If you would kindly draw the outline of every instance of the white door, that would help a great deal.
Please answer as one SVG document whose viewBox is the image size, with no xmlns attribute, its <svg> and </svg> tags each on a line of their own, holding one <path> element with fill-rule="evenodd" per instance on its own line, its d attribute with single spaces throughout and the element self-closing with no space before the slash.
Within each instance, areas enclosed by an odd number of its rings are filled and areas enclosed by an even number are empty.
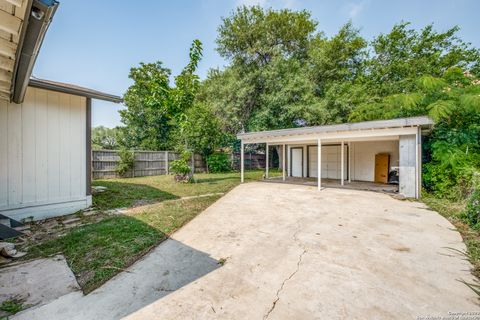
<svg viewBox="0 0 480 320">
<path fill-rule="evenodd" d="M 302 164 L 303 160 L 303 148 L 292 148 L 291 151 L 291 176 L 294 177 L 301 177 L 303 176 L 302 172 L 303 166 Z"/>
<path fill-rule="evenodd" d="M 341 146 L 326 146 L 322 146 L 322 178 L 335 179 L 341 179 Z M 308 148 L 309 152 L 308 163 L 309 161 L 309 177 L 317 177 L 317 166 L 318 162 L 317 155 L 317 146 L 312 146 Z M 347 179 L 347 164 L 348 162 L 347 145 L 344 145 L 344 178 Z"/>
</svg>

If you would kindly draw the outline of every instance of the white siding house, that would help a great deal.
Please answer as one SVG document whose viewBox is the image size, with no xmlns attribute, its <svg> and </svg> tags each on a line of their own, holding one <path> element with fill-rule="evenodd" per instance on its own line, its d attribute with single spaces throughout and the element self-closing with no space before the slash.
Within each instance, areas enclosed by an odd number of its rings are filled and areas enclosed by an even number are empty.
<svg viewBox="0 0 480 320">
<path fill-rule="evenodd" d="M 20 219 L 30 217 L 38 219 L 71 213 L 89 206 L 92 200 L 90 191 L 91 173 L 91 99 L 100 99 L 118 103 L 122 101 L 120 97 L 68 84 L 31 78 L 31 74 L 45 35 L 59 4 L 56 0 L 0 1 L 0 220 L 0 239 L 17 235 L 11 228 L 11 219 Z"/>
<path fill-rule="evenodd" d="M 288 129 L 238 134 L 241 144 L 241 178 L 243 182 L 243 156 L 245 144 L 258 143 L 265 143 L 268 157 L 269 146 L 279 146 L 282 151 L 280 156 L 284 182 L 290 178 L 315 178 L 319 191 L 322 187 L 322 181 L 337 181 L 339 186 L 346 187 L 355 182 L 378 182 L 375 175 L 378 171 L 376 158 L 379 154 L 385 156 L 388 160 L 384 163 L 386 175 L 393 171 L 397 171 L 399 176 L 398 187 L 398 192 L 407 197 L 419 198 L 421 189 L 421 142 L 422 132 L 429 131 L 434 122 L 429 117 L 413 117 L 408 118 L 335 125 Z M 268 160 L 267 162 L 266 175 L 268 179 Z"/>
<path fill-rule="evenodd" d="M 91 205 L 91 197 L 86 189 L 86 98 L 73 95 L 29 87 L 23 103 L 19 104 L 0 102 L 0 212 L 15 219 L 31 216 L 38 218 L 76 211 Z"/>
<path fill-rule="evenodd" d="M 29 217 L 37 219 L 72 213 L 91 205 L 90 180 L 90 126 L 91 90 L 84 89 L 83 93 L 78 92 L 74 94 L 65 92 L 70 88 L 81 89 L 69 85 L 37 80 L 32 80 L 37 87 L 29 86 L 22 104 L 0 101 L 0 213 L 16 220 Z M 110 100 L 117 102 L 122 99 L 110 95 Z M 50 89 L 40 88 L 42 84 L 48 85 Z M 53 88 L 54 83 L 57 87 Z"/>
</svg>

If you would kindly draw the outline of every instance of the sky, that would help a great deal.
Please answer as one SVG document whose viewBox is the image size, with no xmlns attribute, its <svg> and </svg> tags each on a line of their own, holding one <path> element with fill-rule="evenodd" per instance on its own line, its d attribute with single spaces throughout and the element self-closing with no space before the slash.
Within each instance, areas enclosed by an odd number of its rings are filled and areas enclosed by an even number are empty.
<svg viewBox="0 0 480 320">
<path fill-rule="evenodd" d="M 266 8 L 299 10 L 307 9 L 318 23 L 317 30 L 324 32 L 326 36 L 333 36 L 343 24 L 350 21 L 361 30 L 362 36 L 369 40 L 381 33 L 387 33 L 395 23 L 403 21 L 411 22 L 413 27 L 420 28 L 432 23 L 439 32 L 457 25 L 461 28 L 459 36 L 476 47 L 480 47 L 478 11 L 480 13 L 480 0 L 406 0 L 396 1 L 374 0 L 177 0 L 149 0 L 141 1 L 111 0 L 60 0 L 60 5 L 49 28 L 32 74 L 39 78 L 70 83 L 122 96 L 131 83 L 128 74 L 130 69 L 142 62 L 162 61 L 164 65 L 172 70 L 173 75 L 178 74 L 188 61 L 188 50 L 193 39 L 200 39 L 204 46 L 203 58 L 199 66 L 199 75 L 204 80 L 210 68 L 222 68 L 229 63 L 223 60 L 216 51 L 215 38 L 223 17 L 229 16 L 238 5 L 260 5 Z M 102 125 L 111 128 L 121 124 L 118 112 L 122 105 L 93 100 L 92 126 Z"/>
</svg>

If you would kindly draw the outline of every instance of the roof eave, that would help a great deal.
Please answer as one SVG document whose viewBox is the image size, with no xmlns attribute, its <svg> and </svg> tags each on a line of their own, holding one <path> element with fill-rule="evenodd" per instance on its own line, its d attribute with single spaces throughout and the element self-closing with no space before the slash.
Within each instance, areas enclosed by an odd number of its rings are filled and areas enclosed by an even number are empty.
<svg viewBox="0 0 480 320">
<path fill-rule="evenodd" d="M 307 134 L 316 134 L 340 131 L 365 130 L 400 127 L 409 127 L 413 126 L 425 128 L 431 128 L 434 123 L 432 119 L 427 116 L 422 116 L 416 117 L 370 121 L 332 125 L 309 127 L 305 127 L 255 132 L 237 134 L 237 140 L 267 137 L 280 137 L 290 135 Z"/>
<path fill-rule="evenodd" d="M 12 81 L 11 100 L 16 103 L 23 102 L 26 90 L 29 84 L 29 80 L 39 51 L 46 33 L 55 13 L 59 3 L 53 0 L 48 1 L 44 0 L 32 0 L 26 11 L 24 21 L 25 25 L 22 30 L 21 41 L 17 50 Z"/>
<path fill-rule="evenodd" d="M 85 88 L 73 87 L 65 86 L 58 83 L 53 83 L 46 81 L 42 81 L 41 79 L 37 79 L 31 78 L 29 82 L 29 86 L 41 89 L 49 90 L 64 93 L 95 99 L 113 102 L 114 103 L 122 103 L 123 99 L 118 96 L 97 91 L 91 90 Z"/>
</svg>

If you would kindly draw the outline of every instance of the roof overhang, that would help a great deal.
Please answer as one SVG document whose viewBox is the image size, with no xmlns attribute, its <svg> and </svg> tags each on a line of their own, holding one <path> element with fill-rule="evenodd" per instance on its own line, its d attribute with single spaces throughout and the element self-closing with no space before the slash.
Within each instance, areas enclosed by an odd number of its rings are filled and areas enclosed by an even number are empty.
<svg viewBox="0 0 480 320">
<path fill-rule="evenodd" d="M 46 32 L 56 10 L 58 6 L 58 2 L 54 0 L 0 0 L 0 99 L 12 101 L 20 104 L 23 100 L 35 62 Z"/>
<path fill-rule="evenodd" d="M 433 125 L 433 120 L 425 115 L 420 117 L 416 117 L 386 120 L 371 121 L 321 126 L 296 128 L 246 133 L 237 134 L 237 138 L 241 140 L 245 143 L 262 143 L 267 142 L 271 143 L 305 141 L 314 141 L 318 139 L 333 141 L 341 139 L 352 140 L 364 139 L 378 137 L 392 137 L 410 134 L 415 134 L 419 128 L 424 129 L 430 129 Z"/>
<path fill-rule="evenodd" d="M 64 93 L 80 96 L 93 99 L 96 99 L 118 103 L 124 102 L 122 98 L 118 96 L 79 86 L 70 84 L 47 80 L 35 78 L 31 78 L 29 82 L 29 86 L 42 89 Z"/>
</svg>

